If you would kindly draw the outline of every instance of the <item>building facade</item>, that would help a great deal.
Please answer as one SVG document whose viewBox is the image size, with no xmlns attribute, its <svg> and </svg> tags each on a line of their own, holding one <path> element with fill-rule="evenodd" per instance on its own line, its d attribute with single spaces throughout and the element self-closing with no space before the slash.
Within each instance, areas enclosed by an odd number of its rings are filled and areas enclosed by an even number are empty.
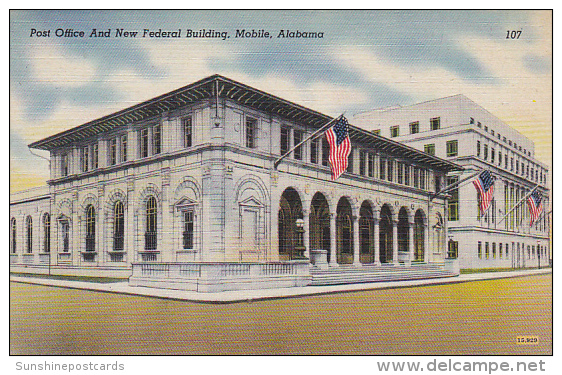
<svg viewBox="0 0 562 375">
<path fill-rule="evenodd" d="M 454 172 L 447 176 L 447 184 L 460 181 L 481 169 L 488 169 L 495 178 L 494 197 L 490 207 L 483 216 L 478 207 L 478 194 L 470 180 L 447 193 L 451 196 L 448 202 L 448 251 L 457 252 L 461 268 L 509 268 L 536 267 L 540 265 L 548 265 L 551 258 L 549 235 L 550 190 L 548 186 L 548 167 L 536 159 L 533 142 L 463 95 L 457 95 L 413 105 L 361 113 L 353 118 L 353 122 L 380 135 L 403 143 L 426 153 L 452 161 L 464 168 L 463 172 Z M 517 206 L 536 186 L 543 197 L 543 213 L 534 224 L 530 225 L 530 212 L 525 201 Z"/>
<path fill-rule="evenodd" d="M 29 191 L 11 197 L 11 265 L 14 272 L 49 266 L 50 272 L 90 275 L 130 275 L 132 264 L 224 264 L 269 263 L 279 272 L 281 265 L 309 261 L 329 267 L 409 267 L 413 264 L 443 264 L 446 257 L 446 201 L 444 197 L 430 198 L 444 184 L 447 173 L 461 169 L 458 165 L 353 126 L 348 130 L 353 147 L 347 172 L 332 182 L 328 159 L 329 147 L 324 137 L 307 142 L 275 166 L 275 161 L 306 137 L 330 121 L 330 117 L 221 76 L 216 75 L 140 104 L 33 143 L 30 147 L 49 151 L 51 172 L 47 187 L 39 195 Z M 26 219 L 31 216 L 33 228 L 28 230 Z"/>
</svg>

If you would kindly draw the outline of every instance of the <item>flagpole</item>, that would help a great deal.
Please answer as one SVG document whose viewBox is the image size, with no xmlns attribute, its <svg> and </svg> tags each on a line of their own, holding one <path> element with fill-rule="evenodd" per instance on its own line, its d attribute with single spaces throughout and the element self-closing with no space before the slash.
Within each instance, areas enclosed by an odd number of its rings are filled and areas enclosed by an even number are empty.
<svg viewBox="0 0 562 375">
<path fill-rule="evenodd" d="M 338 117 L 331 120 L 309 136 L 292 148 L 284 154 L 274 162 L 274 169 L 277 169 L 277 167 L 281 161 L 296 149 L 309 140 L 316 136 L 334 122 L 338 120 L 343 117 L 343 114 L 339 116 Z"/>
<path fill-rule="evenodd" d="M 476 171 L 476 172 L 469 176 L 463 179 L 449 185 L 435 193 L 433 193 L 431 199 L 429 200 L 432 200 L 438 196 L 438 195 L 442 194 L 451 189 L 470 179 L 471 179 L 483 171 L 484 171 L 484 169 L 480 169 Z"/>
<path fill-rule="evenodd" d="M 510 210 L 498 221 L 497 225 L 498 225 L 513 211 L 524 201 L 538 188 L 540 184 L 538 184 L 523 198 Z"/>
</svg>

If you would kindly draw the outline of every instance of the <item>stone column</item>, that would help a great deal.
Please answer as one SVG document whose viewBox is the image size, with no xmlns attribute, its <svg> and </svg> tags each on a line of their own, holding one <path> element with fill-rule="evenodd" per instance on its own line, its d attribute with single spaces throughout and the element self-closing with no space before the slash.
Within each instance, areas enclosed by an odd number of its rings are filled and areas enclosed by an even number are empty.
<svg viewBox="0 0 562 375">
<path fill-rule="evenodd" d="M 410 267 L 415 258 L 414 253 L 414 222 L 412 221 L 413 222 L 409 222 L 409 229 L 408 233 L 409 239 L 408 245 L 409 245 L 408 253 L 409 253 L 407 264 Z"/>
<path fill-rule="evenodd" d="M 374 223 L 374 232 L 373 236 L 374 248 L 374 260 L 373 264 L 379 266 L 381 265 L 380 260 L 380 242 L 379 222 L 379 218 L 377 217 L 373 217 Z"/>
<path fill-rule="evenodd" d="M 330 260 L 329 264 L 333 267 L 337 267 L 338 266 L 337 259 L 337 250 L 336 227 L 336 214 L 332 213 L 330 215 L 330 244 L 331 242 L 330 249 Z"/>
<path fill-rule="evenodd" d="M 71 220 L 69 232 L 70 240 L 69 238 L 71 256 L 73 265 L 79 265 L 81 262 L 81 252 L 79 239 L 80 237 L 80 224 L 81 219 L 78 212 L 79 208 L 78 197 L 78 193 L 73 191 L 72 196 L 72 207 Z"/>
<path fill-rule="evenodd" d="M 429 221 L 428 219 L 424 219 L 424 250 L 423 255 L 424 263 L 430 263 L 429 254 L 429 237 L 430 233 L 429 228 Z"/>
<path fill-rule="evenodd" d="M 398 230 L 397 225 L 398 227 L 398 223 L 397 219 L 392 221 L 393 229 L 393 264 L 397 265 L 399 264 L 398 259 Z"/>
<path fill-rule="evenodd" d="M 137 227 L 136 222 L 136 217 L 135 213 L 136 207 L 134 196 L 134 180 L 131 178 L 127 180 L 127 195 L 124 216 L 125 214 L 125 222 L 124 245 L 127 263 L 130 264 L 138 261 L 137 256 L 137 251 L 135 239 Z"/>
<path fill-rule="evenodd" d="M 303 230 L 304 230 L 303 235 L 303 244 L 305 248 L 304 255 L 305 257 L 310 259 L 310 236 L 309 219 L 310 211 L 308 210 L 303 209 L 303 219 L 304 223 Z"/>
<path fill-rule="evenodd" d="M 160 247 L 161 261 L 166 262 L 172 262 L 176 260 L 175 254 L 175 250 L 173 246 L 173 238 L 174 234 L 173 229 L 173 206 L 170 195 L 170 168 L 167 166 L 162 168 L 161 172 L 162 194 L 162 200 L 161 204 L 162 214 L 162 225 Z"/>
<path fill-rule="evenodd" d="M 360 257 L 359 224 L 359 220 L 358 216 L 354 216 L 352 217 L 353 223 L 353 265 L 356 266 L 362 266 L 361 262 L 360 261 Z"/>
</svg>

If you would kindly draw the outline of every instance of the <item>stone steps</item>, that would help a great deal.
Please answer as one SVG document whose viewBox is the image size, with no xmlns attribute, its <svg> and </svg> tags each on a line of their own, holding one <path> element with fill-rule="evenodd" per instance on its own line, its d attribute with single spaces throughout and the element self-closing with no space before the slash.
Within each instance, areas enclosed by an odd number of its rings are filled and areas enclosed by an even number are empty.
<svg viewBox="0 0 562 375">
<path fill-rule="evenodd" d="M 355 267 L 353 266 L 342 266 L 325 270 L 313 269 L 311 271 L 312 280 L 311 285 L 332 285 L 354 283 L 381 282 L 386 281 L 414 280 L 419 279 L 435 278 L 457 276 L 446 270 L 442 265 L 426 264 L 416 265 L 409 267 L 401 265 L 396 266 L 392 265 Z"/>
</svg>

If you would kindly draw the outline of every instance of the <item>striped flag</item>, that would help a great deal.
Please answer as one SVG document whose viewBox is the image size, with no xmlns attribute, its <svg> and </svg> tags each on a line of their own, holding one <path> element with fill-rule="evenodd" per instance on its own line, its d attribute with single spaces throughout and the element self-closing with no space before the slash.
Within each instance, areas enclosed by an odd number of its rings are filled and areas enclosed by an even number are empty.
<svg viewBox="0 0 562 375">
<path fill-rule="evenodd" d="M 493 198 L 494 188 L 494 179 L 489 171 L 485 170 L 486 171 L 481 172 L 473 183 L 476 188 L 479 194 L 479 207 L 482 213 L 486 212 Z"/>
<path fill-rule="evenodd" d="M 537 219 L 542 211 L 543 207 L 542 200 L 542 196 L 540 192 L 536 189 L 528 196 L 527 201 L 530 211 L 531 217 L 530 226 L 534 225 L 533 224 Z"/>
<path fill-rule="evenodd" d="M 348 132 L 348 120 L 343 116 L 341 116 L 334 125 L 329 128 L 325 133 L 330 147 L 329 154 L 329 160 L 332 172 L 332 180 L 336 180 L 347 169 L 348 161 L 348 156 L 351 151 L 351 144 Z"/>
</svg>

